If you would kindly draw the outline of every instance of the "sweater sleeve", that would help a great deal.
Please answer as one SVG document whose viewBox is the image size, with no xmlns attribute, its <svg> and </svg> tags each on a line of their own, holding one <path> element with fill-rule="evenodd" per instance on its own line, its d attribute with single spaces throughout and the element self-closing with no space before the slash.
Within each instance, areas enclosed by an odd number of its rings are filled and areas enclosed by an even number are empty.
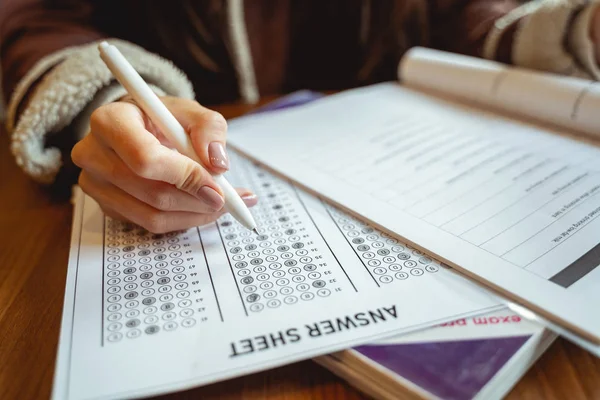
<svg viewBox="0 0 600 400">
<path fill-rule="evenodd" d="M 99 30 L 95 29 L 91 21 L 95 9 L 87 1 L 73 2 L 69 0 L 3 0 L 0 4 L 0 58 L 2 74 L 3 99 L 7 102 L 15 91 L 19 98 L 24 97 L 25 89 L 61 60 L 67 53 L 62 50 L 66 48 L 85 44 L 102 38 L 103 34 Z"/>
<path fill-rule="evenodd" d="M 511 0 L 433 0 L 431 15 L 431 38 L 432 46 L 440 49 L 499 61 L 527 68 L 588 79 L 600 79 L 600 74 L 594 53 L 594 47 L 589 34 L 593 13 L 600 0 L 540 0 L 529 1 Z"/>
<path fill-rule="evenodd" d="M 47 143 L 57 143 L 56 135 L 70 135 L 76 140 L 82 138 L 89 129 L 89 116 L 95 108 L 117 99 L 126 93 L 114 78 L 99 56 L 97 45 L 103 39 L 116 45 L 156 93 L 194 99 L 193 88 L 187 77 L 169 61 L 132 43 L 114 38 L 108 38 L 94 28 L 90 15 L 91 11 L 84 1 L 65 2 L 61 8 L 50 8 L 46 2 L 27 0 L 3 0 L 0 12 L 0 54 L 2 59 L 3 87 L 8 104 L 6 115 L 6 126 L 11 138 L 11 150 L 17 163 L 25 173 L 40 183 L 53 183 L 67 155 Z"/>
<path fill-rule="evenodd" d="M 430 13 L 431 35 L 430 39 L 432 47 L 445 51 L 458 53 L 476 57 L 482 57 L 486 38 L 496 23 L 519 7 L 519 0 L 432 0 Z"/>
<path fill-rule="evenodd" d="M 572 27 L 569 33 L 567 45 L 570 51 L 581 66 L 596 80 L 600 79 L 600 70 L 596 60 L 595 48 L 590 36 L 591 28 L 593 17 L 600 3 L 596 1 L 582 8 L 580 12 L 574 17 Z"/>
<path fill-rule="evenodd" d="M 593 45 L 589 35 L 592 14 L 598 4 L 597 0 L 537 0 L 523 4 L 495 21 L 494 25 L 486 37 L 482 54 L 485 58 L 503 61 L 527 68 L 587 79 L 598 80 L 600 76 L 595 58 Z"/>
</svg>

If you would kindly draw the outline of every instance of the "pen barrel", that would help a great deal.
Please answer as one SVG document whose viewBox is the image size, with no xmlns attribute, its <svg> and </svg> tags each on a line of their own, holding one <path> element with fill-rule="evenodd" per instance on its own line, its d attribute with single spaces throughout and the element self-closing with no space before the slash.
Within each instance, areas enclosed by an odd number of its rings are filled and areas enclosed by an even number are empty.
<svg viewBox="0 0 600 400">
<path fill-rule="evenodd" d="M 238 222 L 248 229 L 251 230 L 256 227 L 250 224 L 253 219 L 252 215 L 240 196 L 230 183 L 221 175 L 215 175 L 213 178 L 223 191 L 225 203 L 225 210 L 231 214 Z"/>
<path fill-rule="evenodd" d="M 182 153 L 200 163 L 200 161 L 185 130 L 160 99 L 131 65 L 116 47 L 108 44 L 104 45 L 100 44 L 100 55 L 102 59 L 122 86 L 130 93 L 138 105 L 149 117 L 152 121 L 161 131 L 178 149 Z"/>
</svg>

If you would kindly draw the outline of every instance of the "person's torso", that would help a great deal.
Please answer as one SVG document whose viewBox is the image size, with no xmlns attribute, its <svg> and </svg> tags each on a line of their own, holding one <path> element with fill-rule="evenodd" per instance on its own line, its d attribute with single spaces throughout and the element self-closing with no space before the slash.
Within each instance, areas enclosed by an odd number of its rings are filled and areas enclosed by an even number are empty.
<svg viewBox="0 0 600 400">
<path fill-rule="evenodd" d="M 193 82 L 198 100 L 206 104 L 236 101 L 240 98 L 240 68 L 254 77 L 260 95 L 279 94 L 299 89 L 336 90 L 396 78 L 397 63 L 406 49 L 423 42 L 423 27 L 415 23 L 420 19 L 414 14 L 423 12 L 413 0 L 384 1 L 348 0 L 253 0 L 242 2 L 243 19 L 234 9 L 236 1 L 181 1 L 171 2 L 129 1 L 125 7 L 102 2 L 107 14 L 112 9 L 112 22 L 108 20 L 106 29 L 108 33 L 134 42 L 173 61 Z M 245 68 L 242 52 L 250 57 L 251 69 Z M 114 20 L 116 8 L 121 8 L 123 20 Z"/>
</svg>

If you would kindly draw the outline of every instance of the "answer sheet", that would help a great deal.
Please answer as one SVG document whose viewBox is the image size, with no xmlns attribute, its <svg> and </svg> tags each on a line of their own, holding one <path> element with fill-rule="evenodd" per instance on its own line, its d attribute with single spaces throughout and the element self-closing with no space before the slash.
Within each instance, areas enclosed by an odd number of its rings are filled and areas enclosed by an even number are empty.
<svg viewBox="0 0 600 400">
<path fill-rule="evenodd" d="M 600 304 L 600 219 L 600 152 L 597 148 L 562 137 L 534 126 L 487 113 L 404 88 L 397 83 L 385 83 L 341 93 L 267 118 L 250 116 L 231 121 L 228 143 L 252 158 L 338 205 L 364 217 L 384 230 L 415 245 L 516 300 L 529 308 L 593 340 L 600 339 L 600 319 L 596 310 Z"/>
<path fill-rule="evenodd" d="M 252 211 L 259 225 L 258 236 L 244 228 L 228 214 L 208 226 L 160 235 L 153 235 L 138 227 L 104 217 L 96 202 L 80 192 L 76 199 L 71 253 L 54 393 L 56 399 L 105 399 L 147 396 L 202 385 L 336 351 L 405 331 L 418 329 L 462 316 L 498 309 L 498 301 L 414 248 L 409 247 L 328 205 L 230 151 L 232 169 L 226 176 L 234 186 L 253 188 L 259 196 L 259 203 Z"/>
</svg>

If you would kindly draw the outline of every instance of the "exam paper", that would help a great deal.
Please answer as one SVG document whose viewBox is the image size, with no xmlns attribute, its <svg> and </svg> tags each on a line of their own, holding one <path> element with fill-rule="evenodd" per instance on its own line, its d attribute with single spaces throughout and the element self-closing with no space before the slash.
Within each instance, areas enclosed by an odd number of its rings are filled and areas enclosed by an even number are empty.
<svg viewBox="0 0 600 400">
<path fill-rule="evenodd" d="M 396 83 L 385 83 L 349 91 L 267 118 L 256 116 L 243 117 L 230 124 L 229 144 L 267 166 L 338 205 L 364 217 L 376 225 L 421 248 L 549 319 L 592 340 L 600 340 L 600 320 L 596 311 L 600 303 L 600 251 L 600 152 L 598 148 L 565 138 L 536 126 L 488 113 L 404 88 Z"/>
<path fill-rule="evenodd" d="M 384 399 L 399 399 L 407 390 L 418 393 L 424 398 L 468 400 L 479 399 L 502 399 L 553 341 L 556 336 L 542 326 L 524 319 L 509 310 L 505 309 L 488 314 L 459 319 L 426 330 L 385 339 L 348 350 L 317 358 L 316 361 L 367 393 L 381 389 L 383 393 L 374 397 Z"/>
<path fill-rule="evenodd" d="M 138 227 L 106 218 L 92 199 L 80 193 L 76 200 L 71 251 L 54 391 L 54 399 L 108 399 L 146 396 L 198 386 L 336 351 L 402 332 L 413 330 L 499 308 L 498 301 L 422 253 L 311 196 L 231 151 L 231 170 L 226 177 L 234 186 L 250 187 L 259 194 L 259 203 L 252 211 L 258 223 L 258 236 L 244 228 L 227 214 L 208 226 L 155 236 Z"/>
<path fill-rule="evenodd" d="M 393 337 L 387 337 L 367 345 L 405 344 L 414 343 L 436 343 L 475 340 L 482 340 L 513 337 L 525 337 L 540 334 L 545 331 L 544 325 L 527 319 L 507 308 L 503 308 L 486 314 L 470 316 L 443 323 L 425 330 L 413 332 Z M 548 331 L 551 336 L 556 336 Z"/>
</svg>

